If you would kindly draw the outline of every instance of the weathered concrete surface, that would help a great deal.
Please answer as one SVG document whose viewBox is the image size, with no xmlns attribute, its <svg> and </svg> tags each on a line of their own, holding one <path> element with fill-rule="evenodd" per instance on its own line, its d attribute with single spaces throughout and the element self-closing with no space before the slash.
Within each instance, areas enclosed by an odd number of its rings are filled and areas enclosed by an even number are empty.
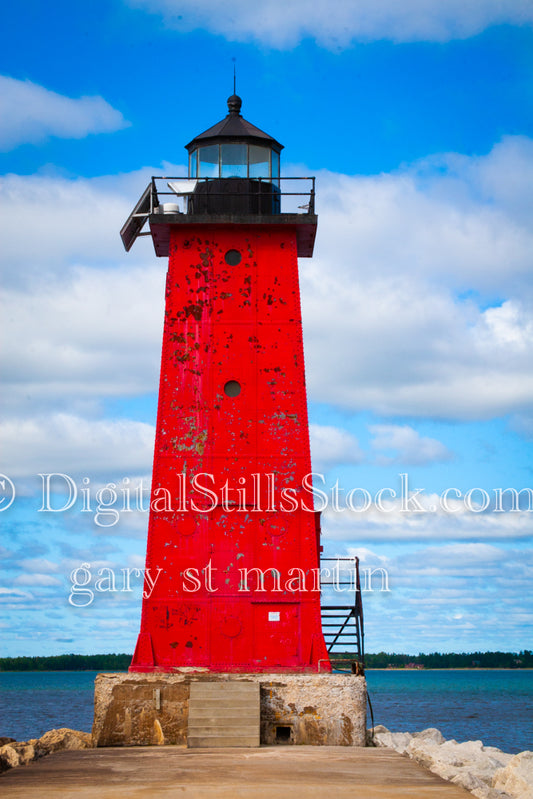
<svg viewBox="0 0 533 799">
<path fill-rule="evenodd" d="M 473 799 L 468 792 L 443 780 L 410 760 L 387 749 L 332 747 L 271 747 L 251 749 L 193 749 L 166 747 L 107 748 L 60 752 L 0 776 L 1 799 L 26 799 L 31 796 L 43 799 L 172 799 L 178 795 L 190 799 L 278 799 L 285 796 L 295 796 L 299 799 L 315 799 L 324 791 L 338 799 L 361 797 L 365 799 Z"/>
<path fill-rule="evenodd" d="M 353 675 L 311 674 L 234 674 L 190 672 L 143 674 L 137 673 L 99 674 L 95 682 L 95 713 L 93 729 L 94 746 L 138 746 L 172 744 L 183 745 L 187 740 L 190 683 L 194 681 L 223 682 L 245 681 L 259 682 L 261 687 L 261 743 L 268 745 L 277 743 L 280 735 L 279 727 L 288 728 L 288 739 L 283 743 L 337 746 L 365 746 L 366 728 L 366 683 L 364 677 Z"/>
<path fill-rule="evenodd" d="M 94 746 L 138 746 L 170 744 L 185 745 L 187 740 L 187 729 L 189 694 L 189 681 L 182 675 L 176 675 L 177 679 L 172 679 L 173 675 L 159 674 L 118 674 L 98 674 L 95 681 L 95 710 L 92 734 Z M 156 706 L 159 700 L 159 710 Z"/>
<path fill-rule="evenodd" d="M 291 729 L 290 743 L 301 744 L 348 746 L 366 746 L 366 682 L 364 678 L 352 675 L 317 674 L 313 675 L 271 675 L 261 681 L 261 743 L 268 745 L 275 744 L 277 727 L 288 725 Z"/>
</svg>

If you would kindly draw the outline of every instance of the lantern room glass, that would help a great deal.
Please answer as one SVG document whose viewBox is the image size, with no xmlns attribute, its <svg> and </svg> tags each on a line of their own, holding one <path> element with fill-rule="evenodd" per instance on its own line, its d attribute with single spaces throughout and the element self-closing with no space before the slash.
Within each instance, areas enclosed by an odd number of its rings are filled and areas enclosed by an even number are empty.
<svg viewBox="0 0 533 799">
<path fill-rule="evenodd" d="M 211 146 L 202 147 L 198 149 L 199 157 L 199 168 L 198 177 L 208 177 L 219 178 L 219 145 L 209 145 Z"/>
<path fill-rule="evenodd" d="M 256 178 L 254 177 L 270 178 L 270 150 L 267 148 L 254 145 L 249 145 L 249 177 Z"/>
<path fill-rule="evenodd" d="M 189 177 L 196 178 L 224 178 L 233 177 L 278 180 L 280 171 L 280 160 L 279 153 L 267 147 L 252 144 L 232 142 L 202 146 L 192 152 L 189 158 Z"/>
<path fill-rule="evenodd" d="M 220 166 L 221 170 L 220 177 L 224 178 L 231 177 L 247 177 L 247 144 L 229 143 L 220 145 Z"/>
<path fill-rule="evenodd" d="M 276 151 L 272 149 L 271 155 L 272 153 L 272 170 L 271 175 L 273 179 L 280 179 L 280 154 Z"/>
</svg>

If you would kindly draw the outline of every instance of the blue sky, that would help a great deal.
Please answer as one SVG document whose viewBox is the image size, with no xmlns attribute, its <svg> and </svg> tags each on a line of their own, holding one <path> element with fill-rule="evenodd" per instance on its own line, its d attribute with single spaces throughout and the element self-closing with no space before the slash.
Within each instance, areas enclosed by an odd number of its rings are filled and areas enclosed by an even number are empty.
<svg viewBox="0 0 533 799">
<path fill-rule="evenodd" d="M 412 652 L 531 648 L 532 512 L 494 509 L 495 489 L 532 487 L 533 239 L 533 4 L 527 0 L 461 2 L 457 0 L 345 1 L 337 4 L 269 1 L 257 6 L 236 0 L 97 0 L 90 4 L 29 2 L 4 9 L 0 51 L 0 205 L 2 288 L 2 471 L 16 486 L 16 499 L 0 516 L 2 655 L 132 651 L 139 627 L 140 581 L 132 579 L 132 591 L 120 591 L 122 569 L 143 567 L 147 518 L 142 512 L 122 513 L 118 524 L 101 528 L 78 501 L 68 512 L 41 512 L 41 474 L 62 472 L 93 493 L 111 481 L 122 489 L 150 481 L 160 351 L 165 265 L 144 238 L 126 255 L 117 233 L 152 174 L 183 174 L 186 142 L 225 115 L 235 58 L 244 117 L 281 140 L 286 174 L 316 174 L 319 227 L 314 259 L 300 261 L 308 393 L 314 470 L 324 474 L 328 486 L 401 492 L 401 474 L 407 474 L 411 489 L 424 488 L 424 512 L 405 512 L 397 498 L 381 509 L 323 513 L 327 555 L 360 555 L 364 567 L 387 569 L 390 591 L 364 594 L 367 649 Z M 114 571 L 117 591 L 94 590 L 94 599 L 82 608 L 69 603 L 72 570 L 90 563 L 91 584 Z M 462 497 L 443 510 L 438 497 L 455 487 Z M 55 503 L 65 502 L 64 485 L 56 481 Z M 491 504 L 482 512 L 477 504 L 487 495 Z"/>
</svg>

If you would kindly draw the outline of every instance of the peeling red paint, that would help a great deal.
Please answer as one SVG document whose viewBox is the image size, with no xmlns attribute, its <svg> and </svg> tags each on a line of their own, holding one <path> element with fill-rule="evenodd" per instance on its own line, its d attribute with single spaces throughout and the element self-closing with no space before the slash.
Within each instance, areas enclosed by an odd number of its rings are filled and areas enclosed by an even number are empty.
<svg viewBox="0 0 533 799">
<path fill-rule="evenodd" d="M 277 589 L 268 570 L 275 569 L 285 578 L 291 568 L 310 574 L 319 566 L 314 514 L 302 509 L 290 512 L 271 507 L 271 490 L 290 489 L 309 506 L 313 500 L 301 490 L 303 477 L 311 472 L 295 231 L 289 226 L 269 227 L 205 224 L 200 238 L 184 225 L 172 227 L 166 302 L 152 496 L 159 497 L 160 510 L 150 514 L 146 567 L 153 573 L 164 568 L 149 598 L 143 600 L 141 630 L 131 669 L 135 671 L 169 670 L 185 666 L 224 671 L 316 671 L 329 662 L 321 631 L 319 592 L 306 590 Z M 209 497 L 190 484 L 193 476 L 203 474 L 212 475 L 218 501 L 211 508 Z M 241 569 L 264 571 L 264 591 L 252 573 L 244 591 Z M 243 257 L 237 266 L 228 266 L 224 257 L 228 250 L 238 250 Z M 219 492 L 226 483 L 233 488 L 233 505 L 224 503 Z M 240 385 L 237 396 L 228 395 L 225 388 L 232 381 Z M 172 499 L 172 510 L 160 499 L 164 489 Z M 239 488 L 248 491 L 239 509 Z"/>
</svg>

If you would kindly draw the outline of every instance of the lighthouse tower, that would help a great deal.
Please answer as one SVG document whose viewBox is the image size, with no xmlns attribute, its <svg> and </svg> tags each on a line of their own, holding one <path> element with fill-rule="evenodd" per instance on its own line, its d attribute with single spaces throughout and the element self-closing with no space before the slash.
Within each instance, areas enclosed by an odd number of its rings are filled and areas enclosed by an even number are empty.
<svg viewBox="0 0 533 799">
<path fill-rule="evenodd" d="M 188 143 L 189 171 L 188 178 L 153 178 L 121 232 L 127 251 L 139 235 L 151 235 L 157 256 L 168 257 L 165 314 L 146 564 L 147 571 L 140 631 L 130 672 L 170 672 L 185 668 L 222 672 L 322 672 L 331 670 L 321 627 L 319 579 L 319 532 L 312 499 L 311 470 L 297 257 L 311 257 L 318 219 L 314 213 L 314 180 L 280 177 L 280 143 L 242 118 L 240 97 L 229 97 L 227 117 Z"/>
</svg>

